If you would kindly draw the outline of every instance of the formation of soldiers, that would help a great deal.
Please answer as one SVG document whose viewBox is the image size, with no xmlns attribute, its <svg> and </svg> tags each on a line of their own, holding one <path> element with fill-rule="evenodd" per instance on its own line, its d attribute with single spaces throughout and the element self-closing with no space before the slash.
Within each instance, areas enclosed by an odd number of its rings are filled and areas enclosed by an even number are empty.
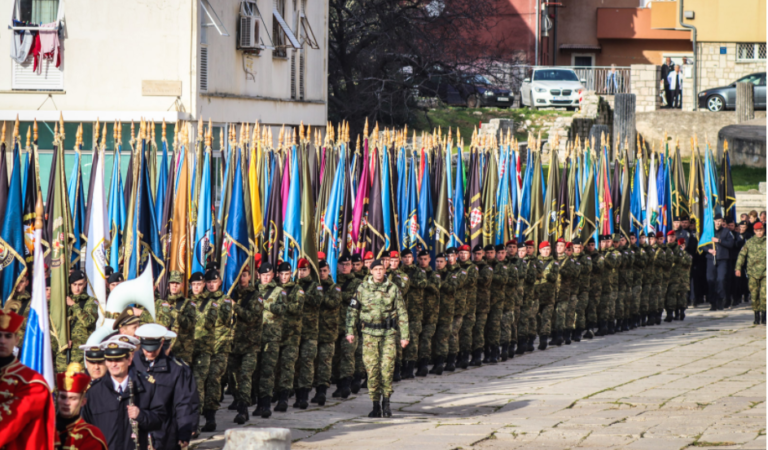
<svg viewBox="0 0 768 450">
<path fill-rule="evenodd" d="M 238 411 L 234 423 L 245 424 L 252 415 L 266 418 L 275 412 L 326 404 L 329 387 L 336 386 L 331 397 L 344 399 L 366 388 L 373 405 L 369 417 L 391 417 L 390 401 L 394 382 L 500 362 L 534 351 L 683 319 L 690 295 L 692 255 L 686 250 L 690 244 L 684 230 L 635 235 L 600 235 L 598 240 L 558 240 L 556 244 L 510 241 L 503 245 L 450 248 L 432 258 L 427 250 L 392 251 L 375 260 L 373 253 L 340 256 L 336 283 L 321 253 L 318 274 L 301 258 L 295 275 L 287 262 L 274 266 L 255 257 L 256 281 L 244 270 L 230 296 L 222 293 L 219 269 L 211 263 L 205 273 L 195 272 L 188 280 L 190 296 L 182 296 L 182 273 L 170 273 L 168 299 L 155 299 L 155 318 L 140 308 L 128 307 L 115 318 L 114 333 L 95 347 L 85 344 L 98 318 L 98 304 L 85 293 L 82 273 L 74 270 L 70 277 L 71 294 L 67 301 L 72 333 L 68 351 L 55 354 L 56 369 L 72 378 L 79 370 L 66 363 L 85 360 L 90 388 L 76 415 L 102 432 L 89 434 L 113 448 L 149 448 L 150 438 L 154 449 L 185 447 L 199 431 L 213 432 L 226 387 L 235 399 L 227 408 Z M 759 221 L 735 262 L 735 277 L 747 275 L 757 322 L 765 323 L 765 235 Z M 14 346 L 19 347 L 29 301 L 22 292 L 16 298 L 21 316 L 9 311 L 16 323 Z M 110 290 L 122 282 L 121 275 L 109 274 Z M 125 380 L 133 380 L 132 393 L 123 392 Z"/>
</svg>

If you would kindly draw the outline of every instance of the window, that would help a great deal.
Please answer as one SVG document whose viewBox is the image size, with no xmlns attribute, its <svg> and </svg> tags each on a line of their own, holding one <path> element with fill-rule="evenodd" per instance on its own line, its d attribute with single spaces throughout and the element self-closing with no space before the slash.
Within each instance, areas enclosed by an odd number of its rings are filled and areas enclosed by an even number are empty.
<svg viewBox="0 0 768 450">
<path fill-rule="evenodd" d="M 14 0 L 12 14 L 12 27 L 14 31 L 9 37 L 18 44 L 11 45 L 12 67 L 12 90 L 64 90 L 63 70 L 64 66 L 63 47 L 65 34 L 59 31 L 62 26 L 63 12 L 59 0 Z M 37 70 L 35 70 L 34 59 L 29 51 L 26 58 L 22 60 L 24 54 L 20 52 L 14 52 L 14 48 L 18 49 L 25 48 L 24 44 L 28 38 L 31 43 L 32 35 L 31 30 L 42 30 L 41 24 L 55 24 L 55 29 L 59 34 L 58 58 L 60 65 L 56 68 L 56 62 L 45 58 L 39 58 Z"/>
<path fill-rule="evenodd" d="M 285 13 L 285 0 L 274 0 L 273 23 L 273 32 L 275 49 L 273 52 L 273 56 L 283 57 L 287 56 L 285 45 L 285 37 L 278 19 L 278 14 L 281 18 Z"/>
<path fill-rule="evenodd" d="M 21 21 L 38 24 L 50 23 L 56 21 L 58 15 L 59 5 L 59 0 L 18 0 L 16 4 L 16 18 Z"/>
<path fill-rule="evenodd" d="M 200 92 L 208 92 L 208 49 L 207 45 L 201 45 L 200 50 L 200 67 L 199 71 L 200 79 Z"/>
<path fill-rule="evenodd" d="M 574 71 L 570 70 L 546 69 L 542 69 L 534 71 L 533 78 L 536 81 L 579 81 L 579 80 Z"/>
<path fill-rule="evenodd" d="M 737 60 L 741 62 L 758 61 L 762 61 L 766 60 L 766 43 L 740 43 L 737 47 Z"/>
</svg>

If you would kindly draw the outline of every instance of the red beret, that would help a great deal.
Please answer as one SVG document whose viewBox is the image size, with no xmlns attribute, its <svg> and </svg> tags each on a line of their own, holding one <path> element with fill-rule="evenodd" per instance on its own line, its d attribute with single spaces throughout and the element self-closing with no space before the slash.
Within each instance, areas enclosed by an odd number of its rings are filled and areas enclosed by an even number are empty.
<svg viewBox="0 0 768 450">
<path fill-rule="evenodd" d="M 317 253 L 318 259 L 326 259 L 326 254 L 324 252 L 320 251 Z"/>
<path fill-rule="evenodd" d="M 71 363 L 67 368 L 66 372 L 57 374 L 56 377 L 56 386 L 59 392 L 68 392 L 80 394 L 84 393 L 89 388 L 91 380 L 91 377 L 84 372 L 82 366 L 78 363 Z"/>
<path fill-rule="evenodd" d="M 505 245 L 506 246 L 514 245 L 517 246 L 518 244 L 516 239 L 512 239 L 512 240 L 507 241 Z"/>
<path fill-rule="evenodd" d="M 757 221 L 753 226 L 753 229 L 763 229 L 763 225 L 762 222 Z"/>
<path fill-rule="evenodd" d="M 0 310 L 0 332 L 11 333 L 16 333 L 19 329 L 21 325 L 24 320 L 24 317 L 12 311 L 7 312 L 7 313 Z"/>
<path fill-rule="evenodd" d="M 573 246 L 572 242 L 567 242 L 566 244 L 566 248 L 572 248 Z"/>
<path fill-rule="evenodd" d="M 533 240 L 527 240 L 529 241 L 525 241 L 525 245 L 528 246 L 533 246 L 535 245 Z"/>
<path fill-rule="evenodd" d="M 667 236 L 673 236 L 677 233 L 673 230 L 671 230 L 667 232 Z"/>
<path fill-rule="evenodd" d="M 564 238 L 560 237 L 562 238 L 558 238 L 556 242 L 559 243 L 564 243 L 566 242 Z"/>
<path fill-rule="evenodd" d="M 306 258 L 302 258 L 300 259 L 299 259 L 297 267 L 300 269 L 309 267 L 309 262 Z"/>
<path fill-rule="evenodd" d="M 656 238 L 663 238 L 664 236 L 663 232 L 659 231 L 656 234 Z"/>
<path fill-rule="evenodd" d="M 677 240 L 678 245 L 684 245 L 685 243 L 685 239 L 683 238 L 681 238 Z"/>
<path fill-rule="evenodd" d="M 261 262 L 262 261 L 262 257 L 261 253 L 256 253 L 254 256 L 254 260 L 257 262 Z"/>
<path fill-rule="evenodd" d="M 366 252 L 363 259 L 366 260 L 372 260 L 374 259 L 374 255 L 373 255 L 372 251 L 367 251 L 369 252 Z"/>
<path fill-rule="evenodd" d="M 544 248 L 550 247 L 550 245 L 548 241 L 544 241 L 539 244 L 539 248 L 540 250 Z"/>
<path fill-rule="evenodd" d="M 398 258 L 399 260 L 399 252 L 396 250 L 391 250 L 389 256 L 391 258 Z"/>
<path fill-rule="evenodd" d="M 458 251 L 465 251 L 470 252 L 470 246 L 468 244 L 464 244 L 459 247 Z"/>
</svg>

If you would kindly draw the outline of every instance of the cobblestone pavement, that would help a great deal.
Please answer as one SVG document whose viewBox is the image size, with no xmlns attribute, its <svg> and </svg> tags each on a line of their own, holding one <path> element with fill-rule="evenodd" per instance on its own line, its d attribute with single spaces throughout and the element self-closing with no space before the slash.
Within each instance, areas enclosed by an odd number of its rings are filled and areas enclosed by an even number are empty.
<svg viewBox="0 0 768 450">
<path fill-rule="evenodd" d="M 681 449 L 686 447 L 766 449 L 766 327 L 753 325 L 752 309 L 743 308 L 713 313 L 702 308 L 689 310 L 685 320 L 640 329 L 527 354 L 502 363 L 396 383 L 392 403 L 394 415 L 391 419 L 367 419 L 371 404 L 365 391 L 344 401 L 332 400 L 322 408 L 314 406 L 304 411 L 290 408 L 288 413 L 274 413 L 270 419 L 251 418 L 243 427 L 290 427 L 294 449 L 491 449 L 561 449 L 574 448 Z M 219 432 L 205 433 L 192 447 L 211 449 L 224 447 L 223 429 L 235 427 L 234 412 L 223 409 L 217 414 Z M 223 405 L 231 403 L 229 395 Z"/>
</svg>

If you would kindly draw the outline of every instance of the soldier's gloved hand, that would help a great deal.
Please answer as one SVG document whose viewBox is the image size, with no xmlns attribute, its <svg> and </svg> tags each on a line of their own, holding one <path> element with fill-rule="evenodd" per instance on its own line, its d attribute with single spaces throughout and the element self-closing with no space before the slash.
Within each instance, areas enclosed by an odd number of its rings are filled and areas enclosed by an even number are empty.
<svg viewBox="0 0 768 450">
<path fill-rule="evenodd" d="M 402 340 L 400 341 L 402 348 L 406 348 L 409 343 L 409 340 Z"/>
<path fill-rule="evenodd" d="M 352 335 L 347 335 L 346 337 L 347 343 L 348 341 L 351 345 L 354 341 L 355 337 Z"/>
</svg>

